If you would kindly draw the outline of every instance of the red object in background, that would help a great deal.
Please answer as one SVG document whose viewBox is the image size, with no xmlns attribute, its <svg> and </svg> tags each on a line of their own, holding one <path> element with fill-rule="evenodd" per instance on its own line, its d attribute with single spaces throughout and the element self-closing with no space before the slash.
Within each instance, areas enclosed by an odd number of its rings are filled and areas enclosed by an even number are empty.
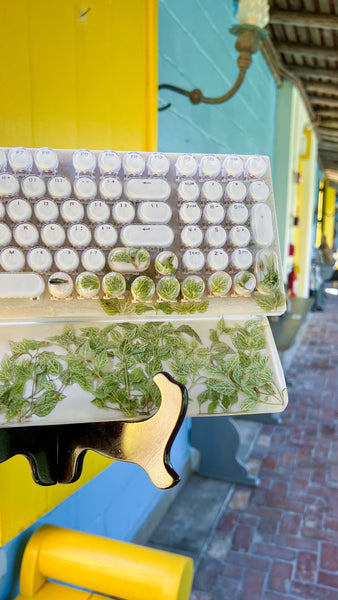
<svg viewBox="0 0 338 600">
<path fill-rule="evenodd" d="M 295 248 L 293 244 L 289 244 L 289 256 L 294 256 Z"/>
<path fill-rule="evenodd" d="M 295 271 L 295 270 L 294 266 L 288 276 L 288 292 L 290 296 L 295 297 L 297 294 L 297 275 Z"/>
<path fill-rule="evenodd" d="M 294 225 L 297 226 L 299 225 L 299 218 L 298 216 L 294 218 Z"/>
<path fill-rule="evenodd" d="M 302 183 L 302 177 L 300 172 L 297 172 L 296 175 L 296 183 L 298 184 Z"/>
</svg>

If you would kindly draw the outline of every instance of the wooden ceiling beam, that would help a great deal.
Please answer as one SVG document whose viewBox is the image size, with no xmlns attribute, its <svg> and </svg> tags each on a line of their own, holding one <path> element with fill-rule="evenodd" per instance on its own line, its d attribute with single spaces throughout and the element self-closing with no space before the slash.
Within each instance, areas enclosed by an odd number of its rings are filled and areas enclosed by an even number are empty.
<svg viewBox="0 0 338 600">
<path fill-rule="evenodd" d="M 320 123 L 320 127 L 326 128 L 333 129 L 338 131 L 338 120 L 321 120 Z"/>
<path fill-rule="evenodd" d="M 338 143 L 338 131 L 330 130 L 332 129 L 322 127 L 318 127 L 318 132 L 320 137 L 327 138 L 329 138 L 333 140 L 337 140 Z"/>
<path fill-rule="evenodd" d="M 330 96 L 337 96 L 338 98 L 338 88 L 333 85 L 326 84 L 322 83 L 307 83 L 306 82 L 305 87 L 307 91 L 321 94 L 326 94 Z"/>
<path fill-rule="evenodd" d="M 337 61 L 337 49 L 320 46 L 309 45 L 287 42 L 282 42 L 274 41 L 274 45 L 278 52 L 286 54 L 301 55 L 314 58 L 328 60 L 333 60 Z"/>
<path fill-rule="evenodd" d="M 270 23 L 275 24 L 292 25 L 304 27 L 313 27 L 323 29 L 338 30 L 338 17 L 334 15 L 330 15 L 306 12 L 300 12 L 284 10 L 270 10 Z"/>
<path fill-rule="evenodd" d="M 336 110 L 332 110 L 318 109 L 316 112 L 320 118 L 329 118 L 338 119 L 338 109 Z"/>
<path fill-rule="evenodd" d="M 330 98 L 319 97 L 312 95 L 308 95 L 309 100 L 312 105 L 323 106 L 338 108 L 338 99 Z"/>
<path fill-rule="evenodd" d="M 288 64 L 287 68 L 293 73 L 302 79 L 315 78 L 334 80 L 338 80 L 338 69 L 329 69 L 310 67 L 300 66 Z"/>
<path fill-rule="evenodd" d="M 337 144 L 331 141 L 325 140 L 320 140 L 319 143 L 319 151 L 329 153 L 337 153 Z"/>
</svg>

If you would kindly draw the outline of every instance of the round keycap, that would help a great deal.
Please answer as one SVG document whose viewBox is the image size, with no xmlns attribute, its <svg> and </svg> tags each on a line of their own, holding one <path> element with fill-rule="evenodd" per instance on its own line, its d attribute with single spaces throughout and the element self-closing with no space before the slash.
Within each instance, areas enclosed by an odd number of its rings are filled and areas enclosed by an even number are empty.
<svg viewBox="0 0 338 600">
<path fill-rule="evenodd" d="M 241 202 L 245 197 L 247 192 L 246 187 L 244 183 L 240 181 L 232 181 L 227 184 L 226 189 L 226 194 L 228 198 L 232 201 L 237 202 Z"/>
<path fill-rule="evenodd" d="M 205 258 L 203 252 L 197 248 L 193 248 L 195 249 L 190 249 L 186 251 L 183 255 L 182 260 L 182 264 L 185 270 L 189 271 L 196 272 L 200 271 L 204 266 L 205 262 Z"/>
<path fill-rule="evenodd" d="M 268 199 L 270 192 L 270 190 L 268 186 L 264 181 L 258 180 L 253 182 L 249 185 L 249 194 L 252 200 L 256 202 L 264 202 Z"/>
<path fill-rule="evenodd" d="M 189 181 L 183 181 L 179 184 L 178 189 L 178 195 L 181 200 L 186 201 L 193 201 L 193 202 L 197 200 L 200 192 L 199 187 L 196 182 L 192 180 L 187 180 Z"/>
<path fill-rule="evenodd" d="M 69 227 L 67 231 L 67 236 L 69 241 L 71 245 L 78 248 L 82 248 L 88 246 L 91 241 L 91 232 L 89 228 L 85 225 L 81 224 L 76 224 Z"/>
<path fill-rule="evenodd" d="M 213 202 L 209 202 L 205 207 L 203 212 L 203 216 L 206 222 L 210 224 L 220 224 L 224 219 L 225 215 L 225 211 L 223 206 L 219 203 Z"/>
<path fill-rule="evenodd" d="M 112 216 L 116 223 L 123 224 L 129 223 L 134 220 L 135 214 L 135 207 L 129 202 L 121 201 L 114 204 L 112 208 Z"/>
<path fill-rule="evenodd" d="M 205 240 L 206 244 L 210 247 L 216 247 L 218 248 L 224 246 L 227 238 L 227 234 L 225 229 L 220 226 L 216 225 L 209 227 L 206 231 L 205 236 Z"/>
<path fill-rule="evenodd" d="M 18 193 L 19 189 L 19 182 L 16 177 L 12 175 L 7 173 L 0 174 L 0 197 L 10 197 L 14 196 Z"/>
<path fill-rule="evenodd" d="M 8 272 L 16 272 L 21 270 L 24 266 L 25 262 L 25 258 L 23 252 L 17 248 L 10 247 L 3 249 L 0 253 L 0 264 L 3 269 Z"/>
<path fill-rule="evenodd" d="M 17 147 L 11 149 L 8 154 L 8 162 L 13 171 L 23 173 L 25 172 L 28 173 L 31 171 L 33 164 L 33 159 L 31 154 L 29 150 L 25 148 L 21 147 Z"/>
<path fill-rule="evenodd" d="M 178 259 L 175 253 L 168 251 L 162 251 L 156 256 L 155 263 L 155 268 L 158 273 L 162 275 L 172 275 L 177 271 L 178 267 Z"/>
<path fill-rule="evenodd" d="M 7 205 L 7 213 L 9 218 L 14 222 L 22 222 L 26 221 L 30 218 L 32 214 L 32 210 L 31 206 L 27 200 L 21 199 L 16 199 L 10 201 Z"/>
<path fill-rule="evenodd" d="M 30 250 L 27 255 L 27 262 L 32 271 L 41 272 L 45 272 L 50 270 L 52 263 L 52 256 L 50 252 L 44 248 L 38 247 Z"/>
<path fill-rule="evenodd" d="M 110 214 L 110 209 L 108 205 L 104 202 L 95 200 L 91 202 L 87 207 L 87 215 L 89 220 L 93 223 L 102 223 L 106 222 L 109 218 Z"/>
<path fill-rule="evenodd" d="M 209 291 L 212 295 L 221 297 L 226 295 L 230 291 L 232 284 L 231 276 L 223 271 L 217 271 L 210 276 L 208 280 L 208 287 Z"/>
<path fill-rule="evenodd" d="M 57 204 L 51 200 L 41 200 L 34 205 L 34 212 L 36 217 L 40 222 L 44 223 L 51 222 L 57 220 L 59 212 Z"/>
<path fill-rule="evenodd" d="M 48 282 L 48 289 L 50 293 L 53 297 L 61 299 L 69 297 L 72 293 L 73 289 L 73 283 L 72 279 L 68 273 L 62 272 L 57 272 L 50 276 Z"/>
<path fill-rule="evenodd" d="M 168 301 L 174 301 L 179 296 L 180 292 L 180 284 L 177 278 L 173 276 L 166 276 L 161 278 L 157 284 L 157 291 L 159 298 Z"/>
<path fill-rule="evenodd" d="M 62 248 L 57 251 L 54 256 L 54 260 L 57 267 L 59 269 L 66 272 L 71 272 L 77 269 L 79 262 L 79 258 L 77 253 L 72 249 L 66 248 Z"/>
<path fill-rule="evenodd" d="M 92 179 L 88 177 L 80 177 L 74 181 L 74 193 L 76 197 L 80 200 L 91 200 L 95 198 L 97 193 L 97 186 L 96 182 Z"/>
<path fill-rule="evenodd" d="M 4 223 L 0 223 L 0 246 L 7 246 L 9 243 L 12 237 L 11 231 L 9 227 L 5 224 Z"/>
<path fill-rule="evenodd" d="M 36 199 L 40 198 L 45 194 L 46 188 L 45 182 L 40 177 L 33 175 L 29 175 L 23 179 L 21 183 L 22 191 L 26 198 L 31 199 Z"/>
<path fill-rule="evenodd" d="M 264 176 L 266 172 L 267 168 L 267 163 L 265 158 L 259 155 L 255 155 L 248 158 L 245 167 L 246 174 L 250 177 L 256 178 L 260 178 Z"/>
<path fill-rule="evenodd" d="M 75 170 L 78 174 L 85 173 L 93 173 L 95 169 L 96 165 L 96 158 L 93 152 L 89 150 L 85 149 L 76 150 L 73 155 L 73 165 Z"/>
<path fill-rule="evenodd" d="M 67 200 L 60 206 L 60 212 L 62 217 L 65 222 L 70 223 L 75 223 L 79 222 L 83 219 L 84 215 L 84 207 L 80 202 L 72 200 Z"/>
<path fill-rule="evenodd" d="M 251 273 L 247 271 L 241 271 L 234 276 L 234 288 L 237 293 L 241 295 L 245 295 L 246 296 L 251 295 L 255 288 L 256 284 L 256 280 L 255 276 Z"/>
<path fill-rule="evenodd" d="M 88 272 L 83 272 L 78 275 L 75 282 L 75 286 L 76 290 L 81 297 L 86 298 L 92 298 L 98 295 L 100 288 L 100 281 L 98 277 L 95 273 L 86 271 Z"/>
<path fill-rule="evenodd" d="M 91 248 L 82 252 L 81 261 L 84 268 L 88 271 L 99 272 L 104 268 L 105 264 L 105 256 L 102 251 L 98 249 Z"/>
<path fill-rule="evenodd" d="M 229 260 L 228 255 L 223 249 L 216 249 L 210 251 L 207 256 L 207 267 L 211 270 L 216 271 L 220 271 L 226 269 L 228 265 Z"/>
<path fill-rule="evenodd" d="M 37 243 L 39 238 L 39 234 L 37 228 L 33 224 L 29 223 L 24 223 L 26 224 L 21 224 L 16 226 L 13 232 L 14 238 L 17 244 L 23 247 L 32 247 Z"/>
<path fill-rule="evenodd" d="M 230 231 L 229 235 L 229 239 L 230 243 L 234 246 L 240 247 L 244 247 L 247 246 L 250 240 L 250 232 L 246 227 L 242 226 L 234 226 Z"/>
<path fill-rule="evenodd" d="M 233 267 L 239 270 L 246 270 L 250 268 L 252 264 L 253 260 L 252 253 L 248 249 L 244 248 L 237 248 L 232 252 L 231 259 L 231 263 Z"/>
<path fill-rule="evenodd" d="M 113 272 L 106 274 L 103 278 L 102 282 L 102 286 L 105 296 L 110 297 L 117 297 L 121 296 L 125 293 L 126 289 L 126 281 L 124 277 L 121 273 Z"/>
<path fill-rule="evenodd" d="M 98 163 L 100 171 L 103 174 L 118 173 L 121 167 L 121 159 L 119 155 L 115 151 L 109 150 L 105 150 L 100 153 L 98 159 Z"/>
<path fill-rule="evenodd" d="M 51 247 L 59 247 L 64 243 L 65 239 L 65 233 L 63 228 L 59 224 L 51 223 L 43 226 L 40 232 L 41 239 L 46 246 Z"/>
<path fill-rule="evenodd" d="M 59 200 L 68 198 L 71 194 L 72 189 L 70 181 L 66 177 L 57 176 L 49 180 L 47 185 L 50 196 L 55 199 L 59 199 Z"/>
<path fill-rule="evenodd" d="M 248 210 L 244 203 L 234 203 L 229 206 L 227 213 L 228 220 L 232 223 L 237 225 L 245 223 L 248 218 Z"/>
<path fill-rule="evenodd" d="M 115 200 L 119 199 L 122 193 L 122 186 L 119 180 L 113 177 L 104 177 L 100 182 L 99 188 L 101 197 L 106 200 Z"/>
<path fill-rule="evenodd" d="M 203 240 L 203 233 L 200 228 L 196 226 L 186 225 L 183 229 L 181 233 L 181 237 L 182 245 L 186 247 L 191 247 L 196 248 L 200 246 Z"/>
<path fill-rule="evenodd" d="M 193 177 L 196 173 L 198 168 L 198 164 L 196 160 L 192 154 L 180 154 L 176 162 L 176 172 L 179 177 Z"/>
<path fill-rule="evenodd" d="M 7 165 L 7 159 L 6 154 L 4 150 L 0 150 L 0 171 L 6 171 Z"/>
<path fill-rule="evenodd" d="M 52 173 L 56 171 L 59 163 L 57 153 L 52 149 L 47 147 L 43 147 L 36 150 L 34 154 L 34 159 L 37 169 L 42 173 Z"/>
<path fill-rule="evenodd" d="M 199 277 L 195 275 L 191 275 L 184 279 L 181 286 L 183 295 L 187 300 L 196 300 L 200 299 L 203 295 L 205 290 L 205 284 L 203 280 Z"/>
<path fill-rule="evenodd" d="M 150 277 L 143 275 L 135 278 L 131 285 L 131 291 L 134 299 L 142 301 L 150 301 L 155 293 L 155 285 L 153 281 Z"/>
<path fill-rule="evenodd" d="M 217 156 L 210 154 L 211 155 L 206 155 L 202 157 L 200 164 L 200 173 L 202 177 L 216 177 L 220 174 L 221 168 L 221 164 Z"/>
<path fill-rule="evenodd" d="M 145 161 L 142 155 L 136 152 L 127 152 L 123 158 L 123 168 L 126 175 L 139 175 L 143 174 L 145 167 Z"/>
<path fill-rule="evenodd" d="M 150 154 L 147 163 L 148 171 L 150 175 L 164 176 L 169 172 L 170 163 L 166 155 L 162 153 L 157 153 Z"/>
<path fill-rule="evenodd" d="M 94 238 L 97 245 L 101 247 L 113 247 L 117 240 L 117 233 L 115 229 L 112 225 L 108 224 L 104 224 L 96 227 L 94 231 Z"/>
<path fill-rule="evenodd" d="M 221 200 L 223 195 L 223 190 L 222 186 L 219 182 L 215 181 L 207 181 L 203 184 L 202 189 L 202 196 L 205 200 L 209 201 L 213 201 L 217 202 Z"/>
<path fill-rule="evenodd" d="M 194 202 L 185 202 L 180 208 L 179 212 L 179 216 L 181 221 L 186 224 L 195 224 L 200 220 L 201 216 L 201 210 L 199 206 Z"/>
<path fill-rule="evenodd" d="M 3 203 L 1 201 L 0 203 L 0 219 L 4 219 L 3 218 L 5 214 L 5 208 Z"/>
<path fill-rule="evenodd" d="M 228 155 L 225 159 L 223 163 L 223 174 L 227 177 L 238 177 L 242 175 L 244 166 L 243 162 L 240 156 L 234 155 Z"/>
</svg>

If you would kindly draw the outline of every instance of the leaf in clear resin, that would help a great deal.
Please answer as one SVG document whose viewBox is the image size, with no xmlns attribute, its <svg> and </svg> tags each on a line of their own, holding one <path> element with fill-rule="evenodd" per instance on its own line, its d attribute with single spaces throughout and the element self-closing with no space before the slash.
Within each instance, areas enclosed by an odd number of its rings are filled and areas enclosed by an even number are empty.
<svg viewBox="0 0 338 600">
<path fill-rule="evenodd" d="M 204 292 L 205 286 L 204 282 L 200 277 L 194 276 L 189 276 L 182 282 L 182 291 L 184 296 L 189 300 L 195 300 L 201 298 Z"/>
<path fill-rule="evenodd" d="M 133 282 L 131 286 L 131 290 L 133 295 L 135 299 L 140 300 L 147 301 L 151 300 L 154 294 L 155 290 L 155 285 L 153 281 L 150 277 L 145 276 L 141 276 L 136 278 Z"/>
<path fill-rule="evenodd" d="M 227 273 L 223 272 L 216 272 L 209 278 L 208 282 L 208 286 L 211 293 L 218 296 L 223 296 L 227 294 L 231 286 L 231 278 Z"/>
<path fill-rule="evenodd" d="M 171 276 L 168 276 L 163 278 L 158 282 L 157 286 L 157 290 L 160 297 L 164 300 L 175 300 L 178 296 L 180 292 L 180 286 L 179 282 L 176 278 Z"/>
<path fill-rule="evenodd" d="M 157 272 L 161 274 L 166 275 L 174 274 L 178 267 L 178 261 L 177 257 L 174 253 L 167 251 L 163 251 L 156 257 L 155 262 L 155 268 Z"/>
<path fill-rule="evenodd" d="M 115 296 L 121 296 L 125 292 L 126 288 L 126 283 L 125 279 L 122 274 L 114 272 L 105 275 L 102 282 L 103 289 L 106 295 L 114 297 Z"/>
</svg>

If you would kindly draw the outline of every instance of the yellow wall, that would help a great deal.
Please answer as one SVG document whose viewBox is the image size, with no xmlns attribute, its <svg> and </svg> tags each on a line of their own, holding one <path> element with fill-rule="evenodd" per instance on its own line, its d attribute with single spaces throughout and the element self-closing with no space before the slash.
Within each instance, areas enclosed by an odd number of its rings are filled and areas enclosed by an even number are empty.
<svg viewBox="0 0 338 600">
<path fill-rule="evenodd" d="M 324 190 L 323 208 L 322 221 L 322 235 L 326 236 L 326 239 L 329 246 L 331 249 L 333 247 L 334 237 L 335 215 L 336 193 L 336 189 L 330 185 L 330 181 L 325 179 Z"/>
<path fill-rule="evenodd" d="M 157 91 L 157 23 L 156 0 L 93 0 L 89 2 L 69 0 L 8 0 L 2 0 L 0 24 L 0 146 L 50 146 L 56 148 L 103 148 L 149 150 L 156 149 Z M 80 483 L 49 488 L 39 487 L 33 483 L 27 461 L 20 456 L 0 465 L 0 545 L 6 542 L 77 489 L 82 484 L 108 465 L 109 461 L 89 452 Z"/>
</svg>

